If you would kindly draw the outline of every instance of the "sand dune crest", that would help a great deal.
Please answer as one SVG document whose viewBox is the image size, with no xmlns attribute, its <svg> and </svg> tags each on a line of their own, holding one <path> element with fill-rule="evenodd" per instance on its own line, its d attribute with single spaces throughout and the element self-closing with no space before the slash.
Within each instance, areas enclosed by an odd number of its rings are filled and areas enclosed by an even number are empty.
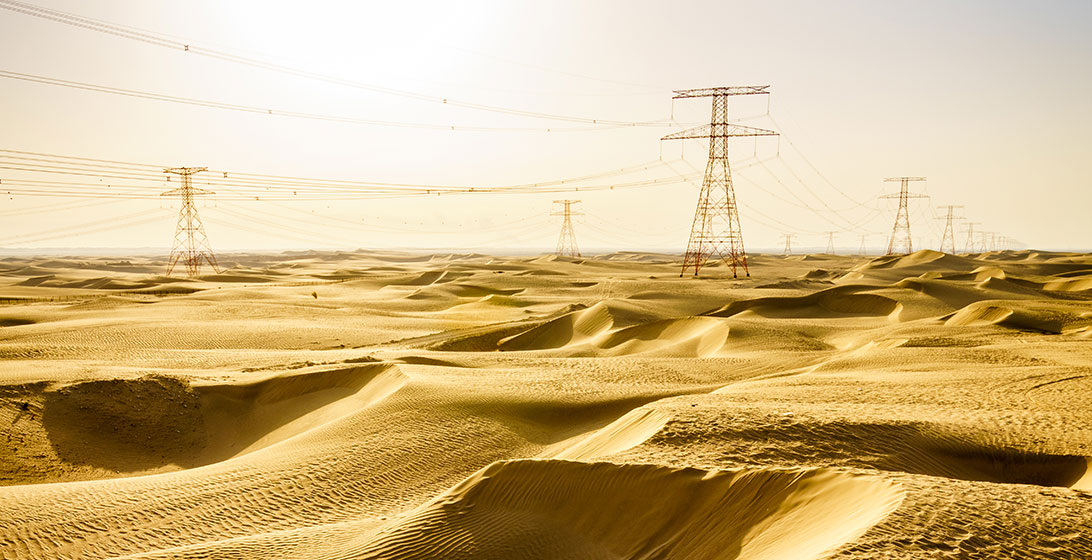
<svg viewBox="0 0 1092 560">
<path fill-rule="evenodd" d="M 818 318 L 860 315 L 885 316 L 896 314 L 900 307 L 899 302 L 880 295 L 853 292 L 856 288 L 848 286 L 840 286 L 823 290 L 802 296 L 788 297 L 767 297 L 736 301 L 706 315 L 718 317 L 729 317 L 748 310 L 764 317 L 779 318 Z"/>
<path fill-rule="evenodd" d="M 4 470 L 17 483 L 94 478 L 89 472 L 59 474 L 62 469 L 82 466 L 100 470 L 100 477 L 158 471 L 169 466 L 191 468 L 212 463 L 272 445 L 380 401 L 407 382 L 394 364 L 377 363 L 351 367 L 280 374 L 256 381 L 191 385 L 182 379 L 158 376 L 79 382 L 52 388 L 40 382 L 13 393 L 11 399 L 34 404 L 42 410 L 40 417 L 25 415 L 21 422 L 36 422 L 53 453 L 29 457 L 17 449 Z M 42 478 L 29 478 L 37 470 Z"/>
<path fill-rule="evenodd" d="M 516 560 L 524 558 L 591 559 L 763 559 L 790 558 L 805 560 L 819 557 L 859 535 L 896 508 L 903 497 L 894 485 L 879 480 L 821 470 L 763 470 L 711 471 L 630 464 L 588 463 L 551 460 L 520 460 L 495 462 L 375 536 L 369 543 L 340 558 L 371 559 L 463 558 Z"/>
<path fill-rule="evenodd" d="M 552 320 L 519 334 L 502 339 L 498 343 L 498 349 L 505 351 L 552 349 L 584 341 L 611 328 L 613 319 L 607 306 L 601 302 L 589 308 L 573 312 Z"/>
</svg>

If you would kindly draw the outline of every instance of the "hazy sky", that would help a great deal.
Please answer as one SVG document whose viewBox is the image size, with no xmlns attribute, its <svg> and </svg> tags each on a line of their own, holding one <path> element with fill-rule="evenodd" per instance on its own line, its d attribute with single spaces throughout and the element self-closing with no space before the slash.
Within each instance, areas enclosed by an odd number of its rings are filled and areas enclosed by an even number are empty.
<svg viewBox="0 0 1092 560">
<path fill-rule="evenodd" d="M 782 140 L 734 141 L 736 188 L 745 240 L 751 249 L 780 247 L 782 232 L 798 232 L 793 246 L 826 247 L 826 231 L 835 230 L 837 246 L 856 250 L 863 232 L 870 247 L 884 245 L 894 217 L 894 204 L 874 197 L 897 187 L 881 180 L 898 174 L 929 177 L 912 215 L 915 244 L 934 248 L 939 242 L 938 204 L 960 204 L 981 227 L 1041 248 L 1088 248 L 1092 202 L 1087 171 L 1092 123 L 1092 2 L 631 2 L 213 2 L 35 0 L 40 6 L 178 37 L 188 43 L 342 78 L 456 100 L 554 114 L 627 121 L 663 120 L 672 115 L 671 89 L 769 83 L 773 96 L 733 100 L 732 114 L 752 125 L 781 131 Z M 637 127 L 583 131 L 454 131 L 367 126 L 233 112 L 0 79 L 0 148 L 153 164 L 320 178 L 475 186 L 516 184 L 588 175 L 656 160 L 686 158 L 648 172 L 647 177 L 670 177 L 705 167 L 702 144 L 658 141 L 677 128 Z M 214 248 L 361 247 L 553 247 L 560 227 L 551 200 L 577 198 L 587 213 L 575 226 L 582 248 L 684 248 L 701 181 L 644 188 L 572 194 L 475 195 L 366 201 L 206 203 L 200 208 Z M 367 119 L 448 125 L 554 129 L 584 125 L 477 111 L 347 87 L 204 57 L 0 9 L 0 70 L 220 102 Z M 171 241 L 176 210 L 157 200 L 86 200 L 5 195 L 0 204 L 0 247 L 167 247 Z M 709 99 L 675 101 L 674 119 L 691 124 L 709 120 Z M 111 228 L 111 220 L 146 210 L 150 219 L 131 227 Z M 635 180 L 641 174 L 587 183 Z M 0 168 L 0 182 L 14 175 Z"/>
</svg>

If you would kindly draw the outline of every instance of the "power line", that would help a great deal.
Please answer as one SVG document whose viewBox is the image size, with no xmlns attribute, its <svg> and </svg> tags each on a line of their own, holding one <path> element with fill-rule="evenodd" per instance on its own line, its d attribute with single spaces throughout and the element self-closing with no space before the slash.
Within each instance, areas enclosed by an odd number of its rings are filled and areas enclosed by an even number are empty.
<svg viewBox="0 0 1092 560">
<path fill-rule="evenodd" d="M 227 190 L 216 197 L 221 199 L 268 201 L 313 201 L 362 200 L 449 195 L 488 194 L 542 194 L 576 192 L 587 192 L 668 186 L 687 182 L 694 177 L 670 177 L 622 183 L 518 190 L 483 188 L 471 188 L 449 191 L 428 191 L 420 189 L 404 189 L 389 192 L 303 191 L 288 191 L 282 187 L 275 190 L 271 187 L 268 191 Z M 55 187 L 15 180 L 0 180 L 0 192 L 11 195 L 44 196 L 90 198 L 107 196 L 111 197 L 137 199 L 156 199 L 157 195 L 141 187 L 118 185 L 116 190 L 108 190 L 114 186 L 80 183 L 63 183 Z M 46 171 L 53 174 L 58 171 Z"/>
<path fill-rule="evenodd" d="M 802 228 L 798 225 L 791 225 L 760 211 L 752 205 L 748 205 L 745 201 L 738 204 L 748 210 L 748 220 L 752 220 L 767 227 L 772 231 L 776 231 L 787 229 L 798 232 L 817 235 L 823 233 L 815 230 L 810 230 Z M 733 166 L 733 170 L 762 165 L 762 160 L 748 165 L 742 166 Z M 700 173 L 694 165 L 686 160 L 682 160 L 682 162 L 696 172 Z M 770 221 L 762 220 L 754 217 L 756 214 Z M 816 210 L 809 208 L 812 212 L 819 213 Z"/>
<path fill-rule="evenodd" d="M 848 195 L 838 187 L 823 174 L 792 141 L 788 136 L 784 134 L 784 129 L 768 111 L 766 116 L 777 127 L 788 144 L 812 170 L 817 175 L 832 188 L 848 200 L 859 206 L 864 206 L 868 203 L 863 203 Z"/>
<path fill-rule="evenodd" d="M 646 90 L 632 95 L 656 95 L 665 93 L 666 88 L 640 83 L 609 79 L 544 66 L 511 59 L 481 52 L 454 45 L 447 45 L 449 48 L 477 56 L 494 60 L 513 65 L 537 69 L 543 71 L 603 83 L 642 88 Z"/>
<path fill-rule="evenodd" d="M 141 42 L 159 47 L 186 52 L 210 58 L 305 78 L 393 96 L 475 110 L 523 117 L 606 126 L 664 126 L 663 121 L 636 121 L 592 118 L 555 114 L 507 107 L 459 100 L 346 79 L 273 63 L 224 51 L 206 48 L 162 34 L 77 15 L 14 0 L 0 0 L 0 8 L 31 16 Z"/>
<path fill-rule="evenodd" d="M 162 220 L 162 215 L 157 212 L 150 216 L 146 209 L 133 213 L 96 219 L 89 222 L 68 225 L 28 234 L 19 235 L 0 239 L 0 244 L 26 244 L 85 235 L 89 234 L 141 225 Z"/>
<path fill-rule="evenodd" d="M 653 160 L 639 164 L 573 177 L 528 183 L 488 187 L 321 179 L 211 170 L 205 184 L 236 195 L 247 196 L 279 196 L 293 201 L 307 196 L 326 195 L 329 199 L 343 194 L 348 198 L 371 198 L 377 195 L 427 195 L 481 193 L 547 193 L 623 189 L 679 183 L 679 177 L 662 177 L 605 183 L 593 182 L 601 179 L 658 170 L 669 166 L 670 162 Z M 152 187 L 146 183 L 162 184 L 161 166 L 113 160 L 100 160 L 35 152 L 0 149 L 0 169 L 33 173 L 58 174 L 139 183 L 134 185 L 108 183 L 119 188 L 108 194 L 129 188 Z M 0 179 L 0 187 L 16 185 L 27 186 L 41 186 L 47 183 L 24 179 Z M 74 182 L 56 185 L 73 188 L 105 185 Z"/>
<path fill-rule="evenodd" d="M 579 127 L 493 127 L 437 124 L 381 120 L 326 114 L 320 114 L 286 110 L 185 97 L 121 88 L 15 72 L 0 69 L 0 77 L 94 92 L 209 108 L 272 116 L 361 125 L 448 131 L 497 132 L 577 132 L 600 131 L 631 127 L 626 125 Z M 668 128 L 671 124 L 664 122 L 660 125 Z"/>
</svg>

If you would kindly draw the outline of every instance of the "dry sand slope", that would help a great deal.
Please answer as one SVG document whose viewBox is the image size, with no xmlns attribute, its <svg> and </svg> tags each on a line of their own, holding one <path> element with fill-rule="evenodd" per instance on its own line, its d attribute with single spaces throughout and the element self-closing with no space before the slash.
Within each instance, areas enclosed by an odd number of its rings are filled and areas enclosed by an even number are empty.
<svg viewBox="0 0 1092 560">
<path fill-rule="evenodd" d="M 605 559 L 1016 558 L 1092 558 L 1092 256 L 1077 254 L 1014 252 L 959 256 L 923 251 L 902 257 L 757 256 L 749 279 L 729 280 L 714 266 L 706 279 L 678 278 L 677 263 L 664 256 L 624 253 L 583 260 L 358 252 L 228 256 L 229 271 L 192 280 L 158 277 L 164 263 L 153 259 L 0 259 L 0 556 L 4 558 L 601 558 Z"/>
</svg>

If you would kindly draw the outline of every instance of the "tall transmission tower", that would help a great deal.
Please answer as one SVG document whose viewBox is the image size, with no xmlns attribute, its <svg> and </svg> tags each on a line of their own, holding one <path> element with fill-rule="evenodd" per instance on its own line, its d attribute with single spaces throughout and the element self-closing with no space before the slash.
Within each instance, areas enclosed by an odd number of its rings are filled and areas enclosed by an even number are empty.
<svg viewBox="0 0 1092 560">
<path fill-rule="evenodd" d="M 984 231 L 979 233 L 981 240 L 981 249 L 983 252 L 988 251 L 998 251 L 1001 247 L 1001 240 L 1002 236 L 996 232 L 986 232 Z"/>
<path fill-rule="evenodd" d="M 862 256 L 866 254 L 866 244 L 867 234 L 862 234 L 858 237 L 860 237 L 860 243 L 859 250 L 858 254 Z"/>
<path fill-rule="evenodd" d="M 938 208 L 946 208 L 946 215 L 942 218 L 937 218 L 946 220 L 939 251 L 951 254 L 955 254 L 955 233 L 953 220 L 958 219 L 966 219 L 962 216 L 955 216 L 955 209 L 964 207 L 960 205 L 948 205 L 944 206 L 938 206 Z"/>
<path fill-rule="evenodd" d="M 739 86 L 676 90 L 673 99 L 713 97 L 710 124 L 663 136 L 662 140 L 672 140 L 706 138 L 709 142 L 708 160 L 680 276 L 684 275 L 688 268 L 693 268 L 695 277 L 710 257 L 719 257 L 732 269 L 733 277 L 738 277 L 739 267 L 749 276 L 748 263 L 739 221 L 738 211 L 729 163 L 729 138 L 741 137 L 776 136 L 778 132 L 729 123 L 728 101 L 730 96 L 745 95 L 769 95 L 768 86 Z"/>
<path fill-rule="evenodd" d="M 978 231 L 979 239 L 979 252 L 986 252 L 992 250 L 988 243 L 989 237 L 993 233 L 986 231 Z"/>
<path fill-rule="evenodd" d="M 834 237 L 836 232 L 832 231 L 828 231 L 828 241 L 826 250 L 826 254 L 835 255 L 834 241 Z"/>
<path fill-rule="evenodd" d="M 582 213 L 572 211 L 571 206 L 576 203 L 581 202 L 578 200 L 555 200 L 554 203 L 563 205 L 562 211 L 552 212 L 551 215 L 560 215 L 564 217 L 555 253 L 556 255 L 577 258 L 581 257 L 578 247 L 574 230 L 571 219 L 572 215 L 582 215 Z"/>
<path fill-rule="evenodd" d="M 964 248 L 964 253 L 971 253 L 975 252 L 974 238 L 975 232 L 974 227 L 982 224 L 979 222 L 968 222 L 963 224 L 967 232 L 966 242 Z"/>
<path fill-rule="evenodd" d="M 181 167 L 164 169 L 164 173 L 181 176 L 182 186 L 176 189 L 164 192 L 159 196 L 181 196 L 182 202 L 176 226 L 176 231 L 168 265 L 167 276 L 171 274 L 178 263 L 182 261 L 189 277 L 199 276 L 203 260 L 208 263 L 218 274 L 220 270 L 194 202 L 194 196 L 216 194 L 212 191 L 193 187 L 191 178 L 194 174 L 207 171 L 207 167 Z"/>
<path fill-rule="evenodd" d="M 792 233 L 783 233 L 781 235 L 784 240 L 785 244 L 783 252 L 783 255 L 792 255 L 791 240 L 798 234 Z"/>
<path fill-rule="evenodd" d="M 887 250 L 887 254 L 895 254 L 897 248 L 902 248 L 904 253 L 912 253 L 913 251 L 909 218 L 908 200 L 912 198 L 927 198 L 927 195 L 913 193 L 909 193 L 909 182 L 925 181 L 925 177 L 895 177 L 884 179 L 884 182 L 900 182 L 900 192 L 883 196 L 880 198 L 898 198 L 899 206 Z"/>
</svg>

